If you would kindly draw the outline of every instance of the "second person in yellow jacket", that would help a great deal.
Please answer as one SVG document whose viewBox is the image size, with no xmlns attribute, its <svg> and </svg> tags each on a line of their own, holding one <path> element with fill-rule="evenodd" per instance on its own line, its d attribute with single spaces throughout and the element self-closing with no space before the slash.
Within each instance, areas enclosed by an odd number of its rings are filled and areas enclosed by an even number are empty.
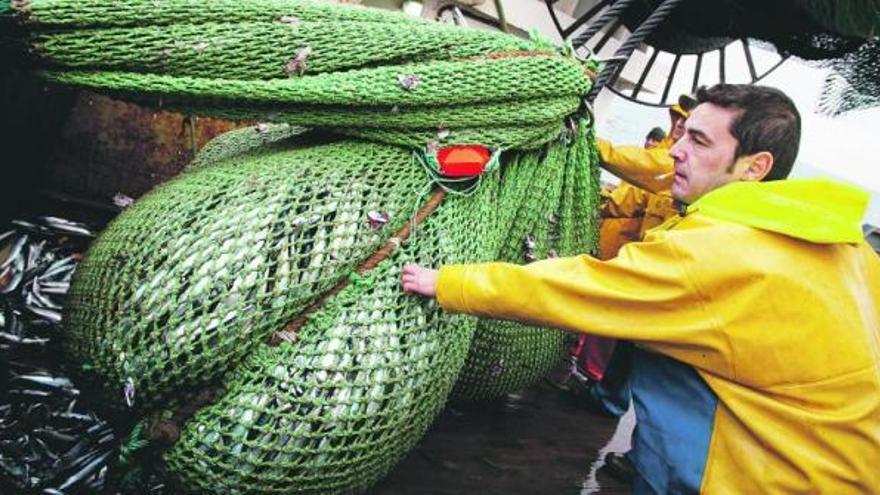
<svg viewBox="0 0 880 495">
<path fill-rule="evenodd" d="M 603 167 L 621 179 L 621 183 L 606 195 L 601 212 L 603 219 L 600 229 L 600 259 L 606 260 L 614 257 L 624 244 L 642 239 L 646 231 L 659 225 L 668 218 L 677 214 L 670 191 L 673 175 L 673 162 L 668 150 L 683 134 L 685 121 L 695 101 L 687 95 L 681 95 L 678 103 L 669 108 L 670 127 L 669 134 L 652 146 L 646 141 L 646 146 L 628 145 L 616 146 L 604 139 L 596 139 Z"/>
<path fill-rule="evenodd" d="M 599 258 L 603 260 L 613 258 L 622 246 L 629 242 L 641 240 L 645 231 L 660 224 L 675 209 L 663 207 L 662 197 L 646 191 L 631 184 L 624 179 L 615 186 L 601 191 L 602 196 L 601 217 L 599 241 Z M 652 149 L 669 142 L 665 132 L 659 127 L 654 127 L 645 138 L 644 150 Z"/>
</svg>

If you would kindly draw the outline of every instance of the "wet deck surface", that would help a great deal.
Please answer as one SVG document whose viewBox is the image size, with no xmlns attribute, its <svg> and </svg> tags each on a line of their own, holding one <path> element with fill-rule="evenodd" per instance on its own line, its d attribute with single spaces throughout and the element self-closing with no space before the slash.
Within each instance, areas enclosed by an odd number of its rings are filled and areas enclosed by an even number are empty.
<svg viewBox="0 0 880 495">
<path fill-rule="evenodd" d="M 440 494 L 629 494 L 629 487 L 610 477 L 600 466 L 600 451 L 626 451 L 633 419 L 626 415 L 619 433 L 614 436 L 618 421 L 595 415 L 576 405 L 567 394 L 542 381 L 521 393 L 500 401 L 478 404 L 452 404 L 442 413 L 416 448 L 381 482 L 371 491 L 369 495 Z"/>
</svg>

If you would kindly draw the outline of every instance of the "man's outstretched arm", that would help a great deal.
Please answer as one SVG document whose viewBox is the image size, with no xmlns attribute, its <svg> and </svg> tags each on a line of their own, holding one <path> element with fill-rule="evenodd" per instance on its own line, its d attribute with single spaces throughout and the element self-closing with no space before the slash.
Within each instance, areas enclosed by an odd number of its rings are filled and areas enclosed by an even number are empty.
<svg viewBox="0 0 880 495">
<path fill-rule="evenodd" d="M 609 337 L 630 339 L 686 362 L 698 355 L 701 367 L 725 354 L 726 341 L 721 335 L 717 318 L 711 313 L 687 274 L 690 257 L 679 257 L 667 242 L 649 242 L 626 245 L 617 258 L 603 263 L 587 255 L 545 260 L 525 265 L 494 263 L 443 266 L 439 271 L 415 265 L 405 265 L 402 275 L 403 289 L 407 292 L 436 298 L 443 310 L 499 319 L 505 319 Z"/>
</svg>

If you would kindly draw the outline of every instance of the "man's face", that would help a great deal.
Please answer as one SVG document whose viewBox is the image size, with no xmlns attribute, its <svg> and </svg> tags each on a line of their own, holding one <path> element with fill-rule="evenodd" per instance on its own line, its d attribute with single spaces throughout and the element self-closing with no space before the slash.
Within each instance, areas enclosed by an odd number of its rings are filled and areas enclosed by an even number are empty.
<svg viewBox="0 0 880 495">
<path fill-rule="evenodd" d="M 703 103 L 696 107 L 684 124 L 684 134 L 670 150 L 670 156 L 674 159 L 675 171 L 672 193 L 674 198 L 687 204 L 692 203 L 705 194 L 727 183 L 738 180 L 743 174 L 746 167 L 736 163 L 735 154 L 738 143 L 729 130 L 733 121 L 737 114 L 736 110 L 723 108 L 709 103 Z"/>
<path fill-rule="evenodd" d="M 669 134 L 673 142 L 677 141 L 684 135 L 685 131 L 685 123 L 686 119 L 682 116 L 676 113 L 671 113 L 671 128 Z"/>
<path fill-rule="evenodd" d="M 660 142 L 661 141 L 655 139 L 649 138 L 648 137 L 645 141 L 644 146 L 645 149 L 650 149 L 656 147 Z"/>
</svg>

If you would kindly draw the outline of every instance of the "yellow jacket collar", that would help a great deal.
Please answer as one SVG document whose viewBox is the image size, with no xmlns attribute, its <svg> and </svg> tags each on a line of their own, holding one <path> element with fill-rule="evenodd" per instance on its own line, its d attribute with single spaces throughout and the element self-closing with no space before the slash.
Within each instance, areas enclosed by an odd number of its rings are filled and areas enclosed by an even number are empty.
<svg viewBox="0 0 880 495">
<path fill-rule="evenodd" d="M 775 232 L 816 243 L 857 243 L 863 240 L 861 222 L 869 201 L 869 194 L 856 187 L 825 179 L 791 179 L 765 182 L 733 182 L 710 192 L 688 207 L 688 214 L 697 211 L 709 216 L 746 225 L 764 230 Z"/>
</svg>

